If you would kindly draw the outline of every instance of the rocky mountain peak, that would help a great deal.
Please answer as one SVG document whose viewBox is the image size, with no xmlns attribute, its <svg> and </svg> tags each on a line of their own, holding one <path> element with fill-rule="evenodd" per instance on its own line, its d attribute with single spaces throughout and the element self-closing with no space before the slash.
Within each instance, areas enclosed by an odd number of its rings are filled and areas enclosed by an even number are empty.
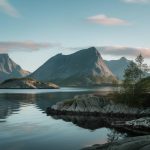
<svg viewBox="0 0 150 150">
<path fill-rule="evenodd" d="M 128 60 L 124 57 L 121 57 L 120 60 L 122 61 L 126 61 Z"/>
<path fill-rule="evenodd" d="M 115 76 L 113 74 L 106 65 L 101 56 L 101 55 L 98 50 L 94 47 L 89 47 L 91 48 L 81 50 L 69 55 L 57 55 L 51 58 L 31 75 L 32 78 L 43 81 L 51 81 L 58 84 L 65 85 L 89 85 L 93 84 L 110 83 L 114 80 L 115 80 Z"/>
<path fill-rule="evenodd" d="M 86 55 L 89 55 L 94 56 L 94 55 L 98 57 L 102 58 L 100 52 L 94 47 L 89 47 L 91 48 L 84 49 L 77 52 L 78 53 L 84 54 L 83 53 Z"/>
<path fill-rule="evenodd" d="M 23 77 L 29 74 L 29 72 L 24 70 L 10 58 L 8 54 L 0 54 L 0 82 L 4 81 L 4 80 L 12 78 L 16 78 Z"/>
</svg>

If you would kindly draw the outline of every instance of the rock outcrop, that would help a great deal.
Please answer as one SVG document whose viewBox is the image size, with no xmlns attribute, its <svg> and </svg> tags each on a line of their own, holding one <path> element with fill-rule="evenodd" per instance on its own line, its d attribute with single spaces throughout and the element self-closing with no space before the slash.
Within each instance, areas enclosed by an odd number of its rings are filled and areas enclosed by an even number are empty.
<svg viewBox="0 0 150 150">
<path fill-rule="evenodd" d="M 83 150 L 149 150 L 150 148 L 150 135 L 146 135 L 148 136 L 142 136 L 134 137 L 126 138 L 122 140 L 120 140 L 116 142 L 109 143 L 102 145 L 96 144 L 98 145 L 93 145 L 93 146 L 82 149 Z"/>
<path fill-rule="evenodd" d="M 75 96 L 73 99 L 61 102 L 56 103 L 56 104 L 49 108 L 47 108 L 47 114 L 49 114 L 53 116 L 57 116 L 57 118 L 62 118 L 60 119 L 69 118 L 67 119 L 73 122 L 75 122 L 72 120 L 78 116 L 81 116 L 94 118 L 95 117 L 99 120 L 104 120 L 101 122 L 107 126 L 112 127 L 126 131 L 142 135 L 143 134 L 149 134 L 150 132 L 150 128 L 149 123 L 150 125 L 150 119 L 146 118 L 140 118 L 143 117 L 150 116 L 150 108 L 145 109 L 141 108 L 136 108 L 130 107 L 126 105 L 120 104 L 116 104 L 105 97 L 93 95 L 91 94 L 92 95 L 87 95 Z M 97 126 L 92 124 L 90 120 L 88 120 L 89 124 L 94 128 L 98 127 L 100 125 L 99 121 L 94 122 L 97 123 Z M 79 122 L 78 124 L 82 125 L 82 121 L 81 123 Z M 139 123 L 137 122 L 141 122 L 141 126 Z M 77 117 L 79 118 L 78 121 L 81 118 Z M 136 123 L 139 125 L 135 125 Z M 140 120 L 135 120 L 138 119 Z"/>
<path fill-rule="evenodd" d="M 55 89 L 59 88 L 58 86 L 52 83 L 48 82 L 41 82 L 33 79 L 27 78 L 21 78 L 19 79 L 9 79 L 0 84 L 0 88 L 3 89 Z"/>
<path fill-rule="evenodd" d="M 127 121 L 126 120 L 125 125 L 137 127 L 146 127 L 150 128 L 150 118 L 148 117 L 144 117 L 146 118 L 140 118 L 135 120 Z"/>
<path fill-rule="evenodd" d="M 103 96 L 99 96 L 90 94 L 88 95 L 83 95 L 75 96 L 73 99 L 65 101 L 59 102 L 55 105 L 54 105 L 49 109 L 52 111 L 65 112 L 63 113 L 71 112 L 75 114 L 78 113 L 98 113 L 115 115 L 116 114 L 124 114 L 137 115 L 141 116 L 148 115 L 150 114 L 150 110 L 149 108 L 145 109 L 136 108 L 130 107 L 126 105 L 122 104 L 116 104 L 112 101 Z"/>
<path fill-rule="evenodd" d="M 44 64 L 34 72 L 30 75 L 30 77 L 41 81 L 51 81 L 60 85 L 75 86 L 84 86 L 93 85 L 106 84 L 110 84 L 117 80 L 116 79 L 115 75 L 111 72 L 103 60 L 99 52 L 96 48 L 92 47 L 91 48 L 85 49 L 69 55 L 65 55 L 59 54 L 51 58 Z"/>
<path fill-rule="evenodd" d="M 0 82 L 4 82 L 2 81 L 12 78 L 21 78 L 26 76 L 30 74 L 30 72 L 24 70 L 9 57 L 8 54 L 0 54 Z"/>
</svg>

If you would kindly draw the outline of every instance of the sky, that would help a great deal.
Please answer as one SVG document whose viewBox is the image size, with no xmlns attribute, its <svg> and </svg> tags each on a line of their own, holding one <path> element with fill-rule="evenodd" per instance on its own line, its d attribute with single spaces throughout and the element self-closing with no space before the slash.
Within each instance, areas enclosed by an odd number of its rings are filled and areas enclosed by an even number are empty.
<svg viewBox="0 0 150 150">
<path fill-rule="evenodd" d="M 107 48 L 101 52 L 102 56 L 106 59 L 117 59 L 120 57 L 124 56 L 131 59 L 135 58 L 137 53 L 141 52 L 146 59 L 146 63 L 150 64 L 150 31 L 149 27 L 150 23 L 150 0 L 0 0 L 0 53 L 8 53 L 13 60 L 27 70 L 34 71 L 48 59 L 58 53 L 69 54 L 81 49 L 93 46 L 100 47 L 106 46 L 113 47 L 109 52 Z"/>
</svg>

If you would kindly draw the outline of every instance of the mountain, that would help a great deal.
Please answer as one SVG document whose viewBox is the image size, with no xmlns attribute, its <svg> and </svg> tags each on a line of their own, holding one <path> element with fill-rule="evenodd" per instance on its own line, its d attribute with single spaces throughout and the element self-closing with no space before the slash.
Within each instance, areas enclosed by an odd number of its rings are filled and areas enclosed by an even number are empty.
<svg viewBox="0 0 150 150">
<path fill-rule="evenodd" d="M 109 61 L 105 60 L 105 62 L 114 75 L 116 75 L 117 78 L 121 80 L 123 79 L 124 71 L 127 67 L 131 61 L 127 59 L 124 57 L 123 57 L 118 60 L 111 60 Z"/>
<path fill-rule="evenodd" d="M 1 82 L 8 79 L 12 78 L 16 78 L 25 77 L 27 75 L 29 75 L 29 72 L 24 70 L 11 59 L 8 54 L 0 54 L 0 82 Z"/>
<path fill-rule="evenodd" d="M 52 83 L 48 82 L 41 82 L 34 79 L 26 78 L 20 78 L 14 79 L 15 78 L 6 80 L 0 84 L 0 90 L 1 88 L 4 89 L 55 89 L 59 88 L 58 86 Z"/>
<path fill-rule="evenodd" d="M 116 78 L 113 74 L 109 69 L 103 60 L 99 52 L 96 48 L 92 47 L 91 48 L 85 49 L 69 55 L 65 55 L 59 54 L 51 58 L 44 64 L 33 73 L 29 76 L 32 78 L 43 81 L 51 81 L 60 85 L 79 86 L 92 85 L 105 83 L 104 84 L 115 82 Z"/>
</svg>

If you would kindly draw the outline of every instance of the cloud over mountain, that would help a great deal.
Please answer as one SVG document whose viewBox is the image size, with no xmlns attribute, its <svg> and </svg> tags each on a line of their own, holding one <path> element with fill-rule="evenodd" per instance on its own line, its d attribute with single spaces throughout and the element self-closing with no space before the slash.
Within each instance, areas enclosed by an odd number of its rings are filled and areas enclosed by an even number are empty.
<svg viewBox="0 0 150 150">
<path fill-rule="evenodd" d="M 111 17 L 108 16 L 103 14 L 99 14 L 99 15 L 92 16 L 87 18 L 88 21 L 96 24 L 100 24 L 110 26 L 127 25 L 129 25 L 129 22 L 125 20 L 119 18 Z"/>
<path fill-rule="evenodd" d="M 102 54 L 110 55 L 119 56 L 136 56 L 141 53 L 145 58 L 150 58 L 150 48 L 134 48 L 119 46 L 107 46 L 109 47 L 105 46 L 107 47 L 99 47 L 99 51 L 100 50 Z"/>
<path fill-rule="evenodd" d="M 61 45 L 58 43 L 44 43 L 29 41 L 22 41 L 24 42 L 17 41 L 15 42 L 10 41 L 6 42 L 0 42 L 0 53 L 6 53 L 12 51 L 18 51 L 22 50 L 27 51 L 32 51 L 42 49 L 55 47 L 59 47 Z"/>
<path fill-rule="evenodd" d="M 124 2 L 131 3 L 145 3 L 150 2 L 150 0 L 123 0 Z"/>
</svg>

